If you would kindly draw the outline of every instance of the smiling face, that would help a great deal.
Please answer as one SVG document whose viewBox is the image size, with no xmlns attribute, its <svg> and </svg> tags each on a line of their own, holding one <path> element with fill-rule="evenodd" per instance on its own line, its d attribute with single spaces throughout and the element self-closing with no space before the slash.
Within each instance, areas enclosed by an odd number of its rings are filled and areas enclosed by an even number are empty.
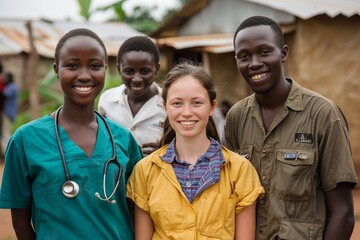
<svg viewBox="0 0 360 240">
<path fill-rule="evenodd" d="M 95 98 L 99 95 L 104 85 L 106 66 L 106 55 L 104 49 L 96 39 L 86 36 L 77 36 L 68 39 L 64 44 L 59 51 L 57 63 L 54 66 L 54 70 L 60 81 L 61 87 L 64 93 L 64 104 L 87 105 L 94 105 Z"/>
<path fill-rule="evenodd" d="M 177 138 L 196 138 L 198 137 L 207 138 L 206 133 L 206 127 L 209 120 L 209 116 L 213 115 L 215 107 L 215 102 L 211 104 L 208 92 L 201 84 L 198 80 L 189 75 L 180 78 L 174 81 L 169 88 L 167 94 L 167 99 L 164 105 L 171 127 L 175 130 Z"/>
<path fill-rule="evenodd" d="M 269 93 L 272 89 L 276 88 L 279 82 L 285 79 L 282 65 L 285 61 L 288 53 L 288 49 L 286 45 L 281 49 L 274 33 L 270 26 L 262 25 L 257 26 L 247 27 L 238 32 L 234 42 L 236 63 L 239 71 L 255 93 L 264 94 Z"/>
<path fill-rule="evenodd" d="M 150 53 L 142 51 L 130 51 L 123 55 L 118 66 L 118 69 L 124 83 L 127 88 L 127 94 L 133 97 L 141 97 L 147 94 L 154 80 L 157 71 L 159 67 L 155 62 L 154 57 Z"/>
</svg>

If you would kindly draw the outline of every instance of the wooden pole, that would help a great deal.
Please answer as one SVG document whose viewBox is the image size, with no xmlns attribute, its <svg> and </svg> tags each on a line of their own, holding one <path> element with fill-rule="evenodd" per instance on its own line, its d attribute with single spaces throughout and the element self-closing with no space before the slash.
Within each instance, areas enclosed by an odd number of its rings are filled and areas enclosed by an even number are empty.
<svg viewBox="0 0 360 240">
<path fill-rule="evenodd" d="M 32 27 L 32 25 L 31 21 L 27 21 L 26 26 L 28 31 L 30 48 L 30 52 L 27 60 L 26 67 L 26 83 L 29 90 L 29 99 L 31 118 L 35 119 L 40 117 L 40 107 L 39 92 L 38 87 L 37 76 L 38 56 L 34 42 Z"/>
</svg>

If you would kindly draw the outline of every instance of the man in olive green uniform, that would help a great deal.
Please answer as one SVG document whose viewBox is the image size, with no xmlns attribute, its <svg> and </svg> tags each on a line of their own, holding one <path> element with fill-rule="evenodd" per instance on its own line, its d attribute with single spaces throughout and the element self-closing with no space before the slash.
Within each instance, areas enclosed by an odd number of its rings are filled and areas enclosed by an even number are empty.
<svg viewBox="0 0 360 240">
<path fill-rule="evenodd" d="M 248 158 L 256 168 L 266 192 L 266 196 L 258 203 L 257 212 L 257 224 L 256 235 L 258 240 L 281 239 L 349 239 L 354 228 L 354 215 L 352 191 L 357 182 L 356 176 L 351 156 L 351 150 L 346 119 L 334 102 L 316 93 L 302 87 L 295 81 L 285 77 L 283 65 L 288 55 L 288 48 L 284 43 L 283 35 L 278 24 L 269 18 L 257 16 L 249 18 L 242 23 L 237 30 L 234 37 L 235 56 L 238 70 L 255 93 L 234 105 L 227 115 L 225 129 L 226 143 L 229 148 Z"/>
</svg>

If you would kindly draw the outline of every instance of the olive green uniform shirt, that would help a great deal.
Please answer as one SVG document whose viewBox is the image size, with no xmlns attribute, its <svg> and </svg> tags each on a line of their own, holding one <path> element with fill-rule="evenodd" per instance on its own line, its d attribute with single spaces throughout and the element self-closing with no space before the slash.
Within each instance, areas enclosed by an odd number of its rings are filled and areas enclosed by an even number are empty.
<svg viewBox="0 0 360 240">
<path fill-rule="evenodd" d="M 335 188 L 338 182 L 350 182 L 356 185 L 357 181 L 351 155 L 351 150 L 347 125 L 345 117 L 335 103 L 316 93 L 302 87 L 292 79 L 287 79 L 292 85 L 288 98 L 275 118 L 267 133 L 264 127 L 260 107 L 255 95 L 250 96 L 235 104 L 228 113 L 225 127 L 226 143 L 229 148 L 249 159 L 256 168 L 265 189 L 265 197 L 257 204 L 257 239 L 322 239 L 325 230 L 326 212 L 325 192 Z"/>
</svg>

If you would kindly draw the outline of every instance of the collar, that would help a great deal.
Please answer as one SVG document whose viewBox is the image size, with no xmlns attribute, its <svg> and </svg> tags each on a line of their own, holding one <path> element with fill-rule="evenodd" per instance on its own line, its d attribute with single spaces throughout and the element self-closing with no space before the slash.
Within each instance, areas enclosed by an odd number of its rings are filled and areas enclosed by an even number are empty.
<svg viewBox="0 0 360 240">
<path fill-rule="evenodd" d="M 152 159 L 150 161 L 152 162 L 160 168 L 163 168 L 161 169 L 172 171 L 172 165 L 162 159 L 166 153 L 166 152 L 168 148 L 169 144 L 167 144 L 161 147 L 157 150 L 146 157 L 144 158 L 148 158 Z M 220 145 L 222 154 L 223 155 L 224 163 L 222 166 L 222 167 L 226 165 L 230 162 L 231 152 L 230 150 L 225 147 Z M 172 161 L 174 159 L 173 157 Z"/>
<path fill-rule="evenodd" d="M 170 164 L 175 161 L 176 161 L 180 162 L 177 156 L 175 147 L 176 139 L 174 138 L 168 146 L 164 155 L 159 157 L 165 162 Z M 211 138 L 210 139 L 210 144 L 209 149 L 205 152 L 206 153 L 198 158 L 200 159 L 210 159 L 221 149 L 221 145 L 215 140 Z M 223 164 L 224 162 L 224 158 L 221 160 Z"/>
<path fill-rule="evenodd" d="M 285 79 L 291 83 L 291 86 L 289 94 L 287 99 L 283 105 L 295 111 L 301 111 L 304 109 L 304 105 L 302 95 L 302 91 L 303 87 L 291 78 L 287 78 Z M 251 108 L 255 108 L 259 104 L 255 96 L 255 94 L 253 94 L 253 96 L 250 101 L 249 104 L 249 105 Z"/>
<path fill-rule="evenodd" d="M 287 99 L 285 103 L 285 106 L 294 110 L 295 111 L 301 111 L 304 109 L 304 105 L 302 95 L 302 86 L 292 79 L 291 78 L 287 78 L 287 79 L 291 84 L 291 88 Z"/>
</svg>

